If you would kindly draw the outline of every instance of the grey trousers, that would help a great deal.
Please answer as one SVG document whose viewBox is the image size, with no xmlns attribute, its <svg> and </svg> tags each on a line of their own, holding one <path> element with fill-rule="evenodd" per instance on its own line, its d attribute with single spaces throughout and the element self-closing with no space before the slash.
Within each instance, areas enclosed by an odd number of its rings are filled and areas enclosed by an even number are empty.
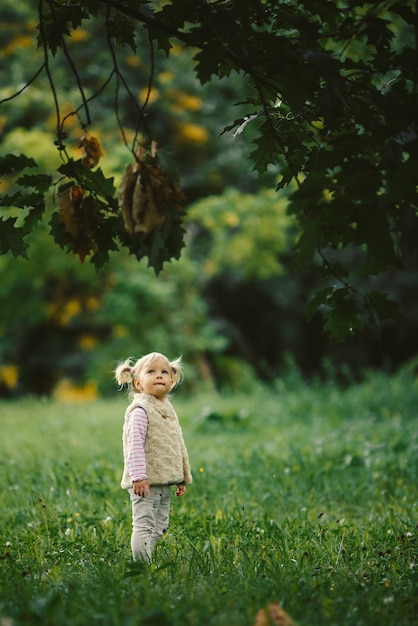
<svg viewBox="0 0 418 626">
<path fill-rule="evenodd" d="M 171 489 L 169 485 L 158 485 L 156 486 L 151 486 L 151 496 L 142 497 L 135 494 L 132 488 L 128 489 L 132 505 L 132 526 L 131 547 L 134 561 L 151 562 L 153 550 L 157 542 L 163 535 L 168 527 L 170 509 Z"/>
</svg>

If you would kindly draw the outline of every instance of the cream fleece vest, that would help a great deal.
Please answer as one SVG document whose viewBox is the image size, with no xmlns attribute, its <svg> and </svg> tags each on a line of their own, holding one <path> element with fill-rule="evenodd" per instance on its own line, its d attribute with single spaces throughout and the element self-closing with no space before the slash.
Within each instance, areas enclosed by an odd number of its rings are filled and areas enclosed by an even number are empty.
<svg viewBox="0 0 418 626">
<path fill-rule="evenodd" d="M 137 407 L 141 407 L 146 411 L 148 419 L 148 427 L 145 442 L 145 453 L 147 469 L 147 477 L 150 485 L 165 484 L 190 484 L 192 479 L 188 455 L 180 425 L 173 406 L 167 399 L 160 400 L 152 395 L 137 393 L 125 413 L 123 434 L 124 468 L 121 485 L 124 489 L 133 486 L 127 467 L 127 423 L 130 413 Z"/>
</svg>

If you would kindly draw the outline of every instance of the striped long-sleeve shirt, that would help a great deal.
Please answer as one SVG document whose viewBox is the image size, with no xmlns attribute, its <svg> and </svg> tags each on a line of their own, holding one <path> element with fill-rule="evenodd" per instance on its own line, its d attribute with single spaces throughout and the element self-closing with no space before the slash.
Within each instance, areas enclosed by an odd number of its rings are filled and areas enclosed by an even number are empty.
<svg viewBox="0 0 418 626">
<path fill-rule="evenodd" d="M 148 419 L 147 414 L 144 409 L 140 407 L 136 407 L 130 414 L 127 424 L 127 455 L 128 469 L 132 482 L 147 479 L 147 471 L 144 445 L 148 427 Z"/>
</svg>

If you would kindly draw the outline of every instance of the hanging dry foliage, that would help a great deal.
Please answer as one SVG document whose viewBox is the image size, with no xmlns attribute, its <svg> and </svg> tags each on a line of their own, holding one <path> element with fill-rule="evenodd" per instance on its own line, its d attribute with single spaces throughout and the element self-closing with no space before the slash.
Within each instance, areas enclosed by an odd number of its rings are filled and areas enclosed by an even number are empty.
<svg viewBox="0 0 418 626">
<path fill-rule="evenodd" d="M 79 146 L 82 151 L 82 162 L 85 167 L 89 169 L 93 168 L 99 163 L 100 157 L 104 154 L 101 148 L 101 146 L 97 138 L 85 135 L 81 138 Z"/>
<path fill-rule="evenodd" d="M 64 225 L 66 232 L 76 238 L 80 237 L 80 221 L 77 215 L 82 208 L 83 202 L 85 197 L 84 190 L 79 187 L 73 185 L 60 193 L 60 206 L 59 221 Z"/>
<path fill-rule="evenodd" d="M 98 226 L 102 220 L 97 203 L 93 197 L 85 194 L 85 192 L 82 188 L 73 185 L 60 193 L 60 202 L 59 221 L 64 227 L 67 237 L 67 241 L 72 243 L 74 251 L 79 257 L 81 261 L 93 251 L 97 248 L 95 241 Z"/>
<path fill-rule="evenodd" d="M 139 159 L 134 165 L 130 164 L 126 166 L 119 190 L 119 203 L 127 231 L 131 234 L 149 233 L 165 220 L 165 211 L 169 206 L 181 210 L 180 204 L 184 197 L 177 184 L 168 178 L 161 169 L 154 165 L 149 164 Z"/>
</svg>

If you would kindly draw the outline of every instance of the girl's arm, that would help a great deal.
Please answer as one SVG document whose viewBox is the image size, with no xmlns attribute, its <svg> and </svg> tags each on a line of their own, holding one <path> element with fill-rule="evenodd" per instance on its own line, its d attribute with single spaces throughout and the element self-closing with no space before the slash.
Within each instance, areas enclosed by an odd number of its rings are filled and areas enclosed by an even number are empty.
<svg viewBox="0 0 418 626">
<path fill-rule="evenodd" d="M 127 464 L 129 474 L 133 483 L 136 482 L 147 480 L 147 472 L 145 452 L 145 442 L 148 426 L 148 418 L 145 410 L 140 407 L 136 407 L 129 416 L 129 421 L 127 427 Z"/>
</svg>

